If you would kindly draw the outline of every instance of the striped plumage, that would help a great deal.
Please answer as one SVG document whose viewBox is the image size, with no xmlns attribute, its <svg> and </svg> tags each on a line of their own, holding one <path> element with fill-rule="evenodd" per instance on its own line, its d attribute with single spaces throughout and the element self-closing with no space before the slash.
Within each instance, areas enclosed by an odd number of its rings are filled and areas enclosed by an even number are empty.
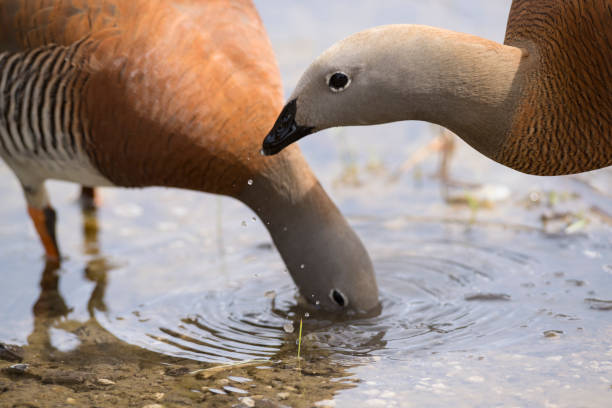
<svg viewBox="0 0 612 408">
<path fill-rule="evenodd" d="M 0 2 L 0 48 L 18 54 L 5 54 L 10 65 L 6 70 L 8 97 L 1 102 L 9 111 L 2 138 L 8 147 L 1 153 L 22 183 L 30 213 L 49 258 L 59 258 L 54 231 L 54 215 L 43 182 L 51 177 L 91 186 L 106 185 L 130 187 L 158 186 L 177 187 L 231 196 L 247 204 L 264 222 L 301 293 L 308 300 L 332 311 L 347 307 L 358 310 L 370 309 L 378 304 L 377 289 L 371 262 L 362 244 L 318 182 L 297 147 L 271 160 L 259 155 L 259 142 L 282 106 L 281 80 L 275 58 L 257 11 L 250 0 L 4 0 Z M 27 59 L 34 63 L 16 64 Z"/>
<path fill-rule="evenodd" d="M 88 73 L 77 68 L 76 61 L 82 42 L 69 47 L 48 45 L 21 52 L 7 52 L 0 54 L 0 155 L 15 172 L 24 186 L 36 189 L 42 180 L 49 178 L 61 179 L 89 185 L 111 185 L 91 164 L 85 148 L 90 141 L 87 132 L 89 126 L 81 103 L 88 79 Z"/>
</svg>

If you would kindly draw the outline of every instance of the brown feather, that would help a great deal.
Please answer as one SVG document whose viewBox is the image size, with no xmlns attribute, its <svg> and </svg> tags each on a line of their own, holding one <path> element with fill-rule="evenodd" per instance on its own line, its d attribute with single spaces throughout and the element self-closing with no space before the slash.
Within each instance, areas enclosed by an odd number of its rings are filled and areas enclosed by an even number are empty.
<svg viewBox="0 0 612 408">
<path fill-rule="evenodd" d="M 542 175 L 558 175 L 587 171 L 612 165 L 612 2 L 608 0 L 514 0 L 510 11 L 505 39 L 505 44 L 527 49 L 529 55 L 524 61 L 526 76 L 522 85 L 522 93 L 515 112 L 510 133 L 495 159 L 501 163 L 523 172 Z"/>
</svg>

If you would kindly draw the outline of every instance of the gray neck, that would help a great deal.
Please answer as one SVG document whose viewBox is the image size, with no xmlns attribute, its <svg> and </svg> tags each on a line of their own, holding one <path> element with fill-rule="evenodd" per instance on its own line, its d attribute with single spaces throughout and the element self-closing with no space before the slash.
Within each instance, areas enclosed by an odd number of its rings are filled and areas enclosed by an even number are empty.
<svg viewBox="0 0 612 408">
<path fill-rule="evenodd" d="M 495 157 L 511 126 L 512 117 L 520 84 L 518 73 L 522 52 L 517 48 L 503 45 L 474 36 L 425 26 L 402 25 L 388 27 L 395 33 L 384 37 L 386 51 L 384 56 L 376 52 L 376 66 L 386 85 L 385 94 L 393 95 L 387 102 L 384 115 L 396 115 L 403 120 L 410 119 L 428 121 L 448 128 L 482 153 L 490 157 Z"/>
</svg>

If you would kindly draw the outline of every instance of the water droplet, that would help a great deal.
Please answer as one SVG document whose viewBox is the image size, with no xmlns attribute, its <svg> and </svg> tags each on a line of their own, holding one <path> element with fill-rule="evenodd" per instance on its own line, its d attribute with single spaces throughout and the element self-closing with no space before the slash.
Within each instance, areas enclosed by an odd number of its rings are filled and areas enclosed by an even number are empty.
<svg viewBox="0 0 612 408">
<path fill-rule="evenodd" d="M 248 185 L 251 186 L 253 185 L 253 180 L 251 179 L 250 178 L 247 182 Z"/>
<path fill-rule="evenodd" d="M 305 264 L 301 264 L 300 267 L 302 269 L 306 268 L 305 267 Z"/>
<path fill-rule="evenodd" d="M 247 226 L 246 220 L 245 222 L 244 219 L 241 223 L 242 226 L 245 227 Z"/>
<path fill-rule="evenodd" d="M 293 322 L 288 322 L 283 325 L 283 330 L 287 333 L 293 333 L 294 331 L 294 329 Z"/>
</svg>

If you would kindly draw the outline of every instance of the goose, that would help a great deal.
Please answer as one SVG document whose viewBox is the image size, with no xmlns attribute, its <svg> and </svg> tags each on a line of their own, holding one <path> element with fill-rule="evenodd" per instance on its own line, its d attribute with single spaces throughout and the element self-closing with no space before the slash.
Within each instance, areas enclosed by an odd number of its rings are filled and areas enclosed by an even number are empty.
<svg viewBox="0 0 612 408">
<path fill-rule="evenodd" d="M 82 184 L 86 196 L 96 186 L 139 187 L 158 186 L 186 189 L 234 197 L 250 207 L 265 225 L 303 298 L 320 308 L 332 311 L 368 311 L 378 306 L 378 290 L 371 261 L 365 247 L 319 183 L 298 148 L 292 148 L 270 161 L 259 154 L 259 144 L 283 105 L 280 75 L 272 48 L 257 11 L 250 0 L 129 0 L 4 0 L 0 5 L 0 154 L 22 185 L 29 212 L 49 260 L 58 261 L 60 257 L 55 231 L 56 217 L 43 182 L 50 178 Z"/>
<path fill-rule="evenodd" d="M 612 3 L 608 0 L 513 0 L 510 9 L 504 44 L 462 33 L 421 25 L 391 25 L 376 27 L 354 34 L 330 47 L 308 67 L 268 135 L 264 138 L 262 154 L 273 155 L 304 136 L 330 127 L 379 124 L 405 120 L 421 120 L 444 126 L 490 159 L 524 173 L 538 175 L 562 175 L 588 171 L 612 165 Z"/>
</svg>

